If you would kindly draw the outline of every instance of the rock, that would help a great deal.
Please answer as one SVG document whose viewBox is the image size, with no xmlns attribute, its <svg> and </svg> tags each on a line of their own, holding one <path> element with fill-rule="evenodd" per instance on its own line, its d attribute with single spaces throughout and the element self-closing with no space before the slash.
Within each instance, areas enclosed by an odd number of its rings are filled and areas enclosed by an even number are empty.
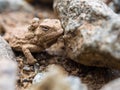
<svg viewBox="0 0 120 90">
<path fill-rule="evenodd" d="M 0 36 L 0 59 L 4 58 L 9 59 L 13 61 L 16 61 L 15 56 L 11 48 L 7 42 Z"/>
<path fill-rule="evenodd" d="M 54 3 L 54 10 L 57 15 L 60 19 L 63 27 L 65 30 L 65 32 L 72 31 L 79 27 L 79 26 L 83 24 L 84 21 L 88 21 L 93 22 L 96 20 L 97 21 L 101 19 L 101 20 L 107 18 L 115 17 L 117 15 L 109 8 L 108 7 L 105 3 L 100 0 L 93 0 L 95 1 L 91 0 L 55 0 Z"/>
<path fill-rule="evenodd" d="M 112 81 L 106 85 L 101 89 L 99 90 L 119 90 L 120 88 L 120 79 L 115 79 L 117 80 Z"/>
<path fill-rule="evenodd" d="M 59 70 L 59 74 L 62 75 L 67 75 L 67 72 L 61 67 L 57 65 L 50 65 L 48 66 L 47 67 L 45 71 L 44 69 L 44 71 L 37 74 L 36 75 L 34 78 L 32 83 L 34 84 L 39 83 L 40 83 L 47 77 L 52 74 L 58 73 Z"/>
<path fill-rule="evenodd" d="M 0 90 L 15 90 L 16 84 L 16 80 L 17 68 L 17 64 L 15 60 L 15 57 L 10 47 L 4 39 L 0 36 Z"/>
<path fill-rule="evenodd" d="M 8 11 L 12 11 L 23 10 L 33 12 L 33 7 L 28 4 L 28 3 L 23 0 L 0 0 L 0 12 Z"/>
<path fill-rule="evenodd" d="M 43 73 L 44 74 L 40 73 L 35 77 L 37 80 L 33 79 L 38 82 L 35 83 L 37 84 L 35 84 L 28 90 L 46 90 L 46 88 L 49 88 L 49 90 L 87 90 L 87 87 L 83 84 L 81 82 L 79 78 L 77 77 L 72 76 L 68 76 L 64 73 L 66 72 L 61 69 L 63 68 L 53 65 L 52 65 L 48 67 L 48 71 Z M 39 78 L 36 78 L 37 77 Z"/>
<path fill-rule="evenodd" d="M 69 90 L 88 90 L 85 84 L 82 84 L 82 83 L 78 77 L 73 76 L 69 76 L 65 79 L 67 79 L 69 84 L 70 84 L 71 89 Z"/>
<path fill-rule="evenodd" d="M 34 84 L 38 83 L 42 81 L 46 74 L 47 73 L 39 73 L 34 77 L 33 81 L 33 85 Z"/>
<path fill-rule="evenodd" d="M 16 87 L 16 79 L 17 67 L 16 63 L 9 59 L 6 60 L 6 58 L 2 59 L 0 61 L 0 90 L 17 90 L 15 89 Z"/>
<path fill-rule="evenodd" d="M 106 67 L 120 69 L 120 39 L 119 41 L 120 35 L 120 20 L 119 16 L 112 11 L 108 6 L 101 1 L 99 0 L 58 0 L 57 2 L 56 0 L 54 5 L 55 11 L 58 15 L 61 21 L 63 27 L 66 33 L 65 33 L 64 37 L 67 56 L 68 57 L 75 61 L 85 65 L 91 66 Z"/>
</svg>

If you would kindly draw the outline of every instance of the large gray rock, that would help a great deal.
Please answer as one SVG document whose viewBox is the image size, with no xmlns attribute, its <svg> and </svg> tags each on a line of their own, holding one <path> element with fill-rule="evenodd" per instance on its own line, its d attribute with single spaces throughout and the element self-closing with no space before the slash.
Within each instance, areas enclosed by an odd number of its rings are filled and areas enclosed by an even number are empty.
<svg viewBox="0 0 120 90">
<path fill-rule="evenodd" d="M 108 7 L 105 3 L 100 0 L 55 0 L 54 3 L 54 10 L 57 15 L 60 19 L 63 27 L 65 30 L 65 32 L 71 31 L 76 29 L 77 28 L 81 25 L 82 25 L 84 21 L 92 22 L 100 20 L 104 20 L 108 18 L 114 17 L 117 15 L 109 8 Z"/>
<path fill-rule="evenodd" d="M 65 44 L 67 55 L 67 57 L 71 58 L 72 60 L 76 61 L 85 65 L 92 66 L 107 67 L 120 69 L 120 20 L 119 16 L 112 11 L 107 5 L 100 0 L 56 0 L 54 4 L 54 8 L 61 21 L 61 23 L 65 31 L 64 40 L 65 38 Z"/>
<path fill-rule="evenodd" d="M 17 69 L 17 65 L 14 54 L 13 54 L 12 50 L 6 41 L 0 36 L 0 90 L 15 90 L 16 86 L 16 79 Z"/>
<path fill-rule="evenodd" d="M 15 61 L 15 56 L 9 44 L 0 36 L 0 59 L 4 58 L 9 59 L 13 61 Z"/>
</svg>

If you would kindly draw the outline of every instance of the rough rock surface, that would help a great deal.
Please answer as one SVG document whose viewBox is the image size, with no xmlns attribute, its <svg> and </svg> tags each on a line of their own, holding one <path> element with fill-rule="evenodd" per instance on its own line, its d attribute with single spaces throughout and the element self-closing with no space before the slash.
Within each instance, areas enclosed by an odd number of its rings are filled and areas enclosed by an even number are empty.
<svg viewBox="0 0 120 90">
<path fill-rule="evenodd" d="M 58 15 L 61 20 L 63 28 L 64 28 L 65 32 L 67 32 L 64 36 L 67 55 L 69 57 L 73 60 L 83 64 L 85 65 L 92 66 L 107 67 L 120 69 L 120 42 L 119 38 L 120 34 L 120 20 L 119 16 L 112 11 L 108 6 L 101 1 L 99 0 L 56 0 L 54 5 L 55 11 Z"/>
<path fill-rule="evenodd" d="M 101 90 L 120 90 L 120 79 L 117 79 L 113 81 L 104 86 Z"/>
<path fill-rule="evenodd" d="M 0 90 L 15 90 L 16 78 L 17 64 L 16 64 L 14 55 L 10 47 L 4 39 L 0 36 Z"/>
<path fill-rule="evenodd" d="M 11 48 L 5 40 L 0 36 L 0 58 L 4 58 L 9 59 L 15 61 L 15 57 L 13 53 Z"/>
<path fill-rule="evenodd" d="M 92 22 L 100 20 L 107 18 L 110 18 L 116 16 L 116 15 L 110 8 L 109 9 L 105 3 L 99 0 L 93 0 L 95 1 L 91 0 L 55 0 L 54 3 L 54 10 L 55 12 L 61 20 L 62 25 L 65 30 L 65 32 L 71 31 L 76 29 L 77 28 L 81 25 L 82 25 L 84 21 Z"/>
</svg>

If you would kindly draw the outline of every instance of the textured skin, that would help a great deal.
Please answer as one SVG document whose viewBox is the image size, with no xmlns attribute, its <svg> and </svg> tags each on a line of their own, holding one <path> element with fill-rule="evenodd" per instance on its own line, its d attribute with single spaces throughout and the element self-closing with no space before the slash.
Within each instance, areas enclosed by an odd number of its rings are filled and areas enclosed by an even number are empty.
<svg viewBox="0 0 120 90">
<path fill-rule="evenodd" d="M 59 36 L 60 37 L 62 35 L 63 31 L 62 27 L 61 29 L 60 21 L 56 19 L 46 19 L 40 22 L 37 18 L 35 19 L 33 19 L 32 23 L 29 27 L 28 30 L 29 28 L 28 32 L 27 32 L 22 35 L 16 37 L 15 35 L 15 37 L 13 36 L 9 41 L 10 46 L 15 50 L 18 51 L 22 51 L 26 57 L 27 58 L 27 62 L 30 64 L 34 64 L 36 61 L 36 59 L 32 56 L 31 52 L 40 52 L 46 49 L 47 48 L 48 48 L 56 42 Z"/>
</svg>

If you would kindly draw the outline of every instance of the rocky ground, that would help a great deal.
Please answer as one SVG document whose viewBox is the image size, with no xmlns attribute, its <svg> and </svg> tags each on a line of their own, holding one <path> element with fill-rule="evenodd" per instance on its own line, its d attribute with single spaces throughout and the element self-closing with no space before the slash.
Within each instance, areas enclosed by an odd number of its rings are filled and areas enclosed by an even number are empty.
<svg viewBox="0 0 120 90">
<path fill-rule="evenodd" d="M 113 69 L 108 68 L 92 66 L 85 66 L 82 64 L 78 63 L 66 56 L 64 43 L 63 45 L 64 40 L 63 40 L 61 36 L 55 44 L 54 44 L 49 48 L 46 49 L 48 50 L 43 50 L 42 52 L 36 53 L 32 53 L 32 54 L 37 60 L 36 64 L 32 65 L 28 64 L 26 58 L 22 52 L 16 51 L 13 48 L 13 51 L 15 54 L 19 69 L 18 72 L 17 83 L 16 88 L 17 86 L 17 90 L 24 90 L 32 86 L 33 78 L 39 73 L 45 71 L 46 67 L 50 65 L 58 65 L 65 69 L 65 71 L 69 74 L 67 75 L 72 75 L 80 78 L 82 82 L 82 83 L 86 84 L 88 88 L 88 90 L 99 90 L 105 85 L 115 79 L 119 78 L 120 76 L 120 71 L 116 69 L 112 68 Z M 3 38 L 9 43 L 10 37 L 14 36 L 18 36 L 27 32 L 28 31 L 28 27 L 34 17 L 38 17 L 41 20 L 46 19 L 44 18 L 54 19 L 52 18 L 56 19 L 57 17 L 53 10 L 51 0 L 39 0 L 43 2 L 36 3 L 32 1 L 34 0 L 25 0 L 30 3 L 31 3 L 30 6 L 33 9 L 29 8 L 28 7 L 27 9 L 25 4 L 25 9 L 14 11 L 8 10 L 8 8 L 6 8 L 5 12 L 2 8 L 1 10 L 0 17 L 0 32 Z M 120 1 L 118 0 L 103 0 L 105 3 L 117 13 L 119 14 L 120 10 Z M 30 89 L 33 90 L 38 90 L 36 89 Z M 107 90 L 111 90 L 109 89 L 104 89 Z M 45 89 L 43 90 L 47 90 L 49 89 Z M 93 57 L 91 58 L 94 58 L 94 54 Z M 31 5 L 32 3 L 32 7 Z M 0 7 L 1 8 L 1 4 Z"/>
</svg>

